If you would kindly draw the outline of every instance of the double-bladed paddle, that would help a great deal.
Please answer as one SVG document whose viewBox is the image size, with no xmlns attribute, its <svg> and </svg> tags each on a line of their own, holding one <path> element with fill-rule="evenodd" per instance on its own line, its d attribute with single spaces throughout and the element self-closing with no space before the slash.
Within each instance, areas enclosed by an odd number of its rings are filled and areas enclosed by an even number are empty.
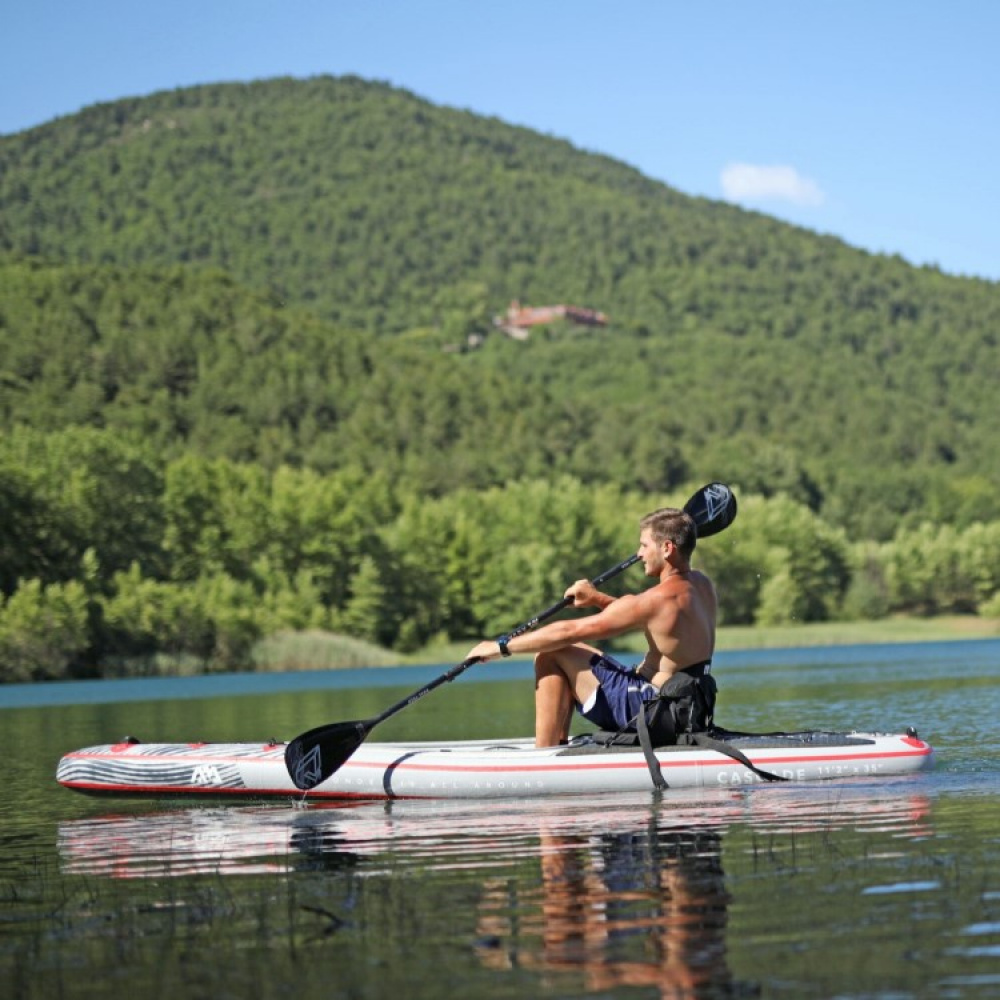
<svg viewBox="0 0 1000 1000">
<path fill-rule="evenodd" d="M 285 759 L 290 776 L 298 789 L 309 791 L 327 779 L 345 763 L 376 726 L 444 684 L 452 681 L 480 660 L 473 658 L 464 661 L 372 719 L 327 724 L 298 735 L 286 746 Z M 711 483 L 697 491 L 683 508 L 697 522 L 699 538 L 708 537 L 725 529 L 736 518 L 737 500 L 729 487 L 721 483 Z M 573 598 L 564 598 L 509 632 L 508 639 L 525 633 L 569 606 Z M 637 555 L 633 555 L 590 581 L 595 587 L 616 576 L 639 560 Z"/>
</svg>

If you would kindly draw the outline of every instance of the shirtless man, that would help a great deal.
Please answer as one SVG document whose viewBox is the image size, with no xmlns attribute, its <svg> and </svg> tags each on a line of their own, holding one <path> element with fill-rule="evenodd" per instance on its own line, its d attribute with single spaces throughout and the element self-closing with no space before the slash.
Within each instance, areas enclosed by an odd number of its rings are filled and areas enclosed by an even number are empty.
<svg viewBox="0 0 1000 1000">
<path fill-rule="evenodd" d="M 717 600 L 711 579 L 689 566 L 698 531 L 692 518 L 681 510 L 665 508 L 645 516 L 640 523 L 639 555 L 647 576 L 658 578 L 658 583 L 642 593 L 616 598 L 600 592 L 586 580 L 577 581 L 565 592 L 576 608 L 597 607 L 600 613 L 589 617 L 557 622 L 512 638 L 480 642 L 466 657 L 483 661 L 517 653 L 535 653 L 536 686 L 536 746 L 552 746 L 567 740 L 574 707 L 601 729 L 616 731 L 632 723 L 642 702 L 655 696 L 667 680 L 682 669 L 700 677 L 709 670 L 714 649 Z M 637 668 L 626 668 L 588 642 L 642 629 L 649 648 Z"/>
</svg>

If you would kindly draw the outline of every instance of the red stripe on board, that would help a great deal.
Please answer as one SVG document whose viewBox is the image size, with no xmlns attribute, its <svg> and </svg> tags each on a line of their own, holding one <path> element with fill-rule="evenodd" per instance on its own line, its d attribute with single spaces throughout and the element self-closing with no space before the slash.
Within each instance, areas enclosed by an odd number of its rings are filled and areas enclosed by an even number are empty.
<svg viewBox="0 0 1000 1000">
<path fill-rule="evenodd" d="M 342 767 L 423 771 L 438 772 L 483 773 L 508 773 L 565 772 L 643 768 L 647 767 L 645 760 L 596 763 L 517 765 L 471 765 L 422 763 L 408 759 L 397 764 L 390 761 L 379 763 L 349 759 Z M 933 750 L 929 746 L 924 750 L 885 751 L 877 753 L 827 754 L 810 756 L 751 758 L 755 766 L 771 765 L 776 766 L 838 761 L 871 761 L 900 758 L 928 756 Z M 737 763 L 718 753 L 716 758 L 707 759 L 703 758 L 680 760 L 658 758 L 662 767 L 727 766 Z"/>
</svg>

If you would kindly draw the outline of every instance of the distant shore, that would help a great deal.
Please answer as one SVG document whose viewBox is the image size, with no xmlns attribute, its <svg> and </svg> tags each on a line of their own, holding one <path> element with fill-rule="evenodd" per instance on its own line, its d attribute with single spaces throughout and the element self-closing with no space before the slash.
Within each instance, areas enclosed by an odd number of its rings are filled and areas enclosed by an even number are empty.
<svg viewBox="0 0 1000 1000">
<path fill-rule="evenodd" d="M 1000 639 L 1000 619 L 972 616 L 953 616 L 932 618 L 891 618 L 877 621 L 803 624 L 777 627 L 733 626 L 719 628 L 717 646 L 719 652 L 757 649 L 993 639 Z M 264 640 L 255 647 L 249 671 L 259 673 L 423 665 L 460 664 L 476 639 L 456 641 L 443 640 L 406 654 L 348 637 L 318 630 L 282 633 Z M 107 663 L 100 675 L 107 679 L 191 676 L 214 673 L 211 666 L 192 658 L 159 654 L 144 660 Z M 643 652 L 643 638 L 636 634 L 602 646 L 625 655 Z"/>
</svg>

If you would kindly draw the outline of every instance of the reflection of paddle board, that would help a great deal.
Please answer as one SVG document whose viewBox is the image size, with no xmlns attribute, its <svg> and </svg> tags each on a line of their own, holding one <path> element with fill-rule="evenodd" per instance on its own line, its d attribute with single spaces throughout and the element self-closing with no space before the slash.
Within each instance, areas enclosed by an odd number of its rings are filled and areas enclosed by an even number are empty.
<svg viewBox="0 0 1000 1000">
<path fill-rule="evenodd" d="M 652 783 L 647 764 L 639 747 L 606 747 L 593 743 L 538 749 L 528 739 L 430 743 L 371 743 L 360 746 L 338 771 L 307 794 L 296 789 L 286 769 L 283 744 L 172 744 L 127 742 L 86 748 L 65 754 L 58 765 L 57 780 L 66 787 L 89 793 L 168 797 L 180 795 L 253 798 L 286 797 L 332 800 L 400 798 L 512 798 L 650 790 Z M 732 738 L 729 742 L 743 752 L 756 766 L 793 781 L 911 773 L 931 766 L 933 748 L 914 734 L 884 734 L 808 732 Z M 670 788 L 730 787 L 757 783 L 762 779 L 741 764 L 713 750 L 674 745 L 655 751 L 664 776 Z"/>
<path fill-rule="evenodd" d="M 519 857 L 543 836 L 555 836 L 565 843 L 609 834 L 648 836 L 652 823 L 659 836 L 674 831 L 712 830 L 721 834 L 734 827 L 748 826 L 762 834 L 800 833 L 849 828 L 910 837 L 927 836 L 929 801 L 910 787 L 861 780 L 849 786 L 828 784 L 771 786 L 767 792 L 726 789 L 692 789 L 669 792 L 669 803 L 658 804 L 645 792 L 541 800 L 477 801 L 399 801 L 390 805 L 352 801 L 306 810 L 268 804 L 236 809 L 204 806 L 92 817 L 59 823 L 58 849 L 64 872 L 127 878 L 203 873 L 247 874 L 312 867 L 353 867 L 365 858 L 377 858 L 389 852 L 403 852 L 427 868 L 451 868 L 474 855 L 480 860 L 503 843 L 508 853 Z"/>
</svg>

